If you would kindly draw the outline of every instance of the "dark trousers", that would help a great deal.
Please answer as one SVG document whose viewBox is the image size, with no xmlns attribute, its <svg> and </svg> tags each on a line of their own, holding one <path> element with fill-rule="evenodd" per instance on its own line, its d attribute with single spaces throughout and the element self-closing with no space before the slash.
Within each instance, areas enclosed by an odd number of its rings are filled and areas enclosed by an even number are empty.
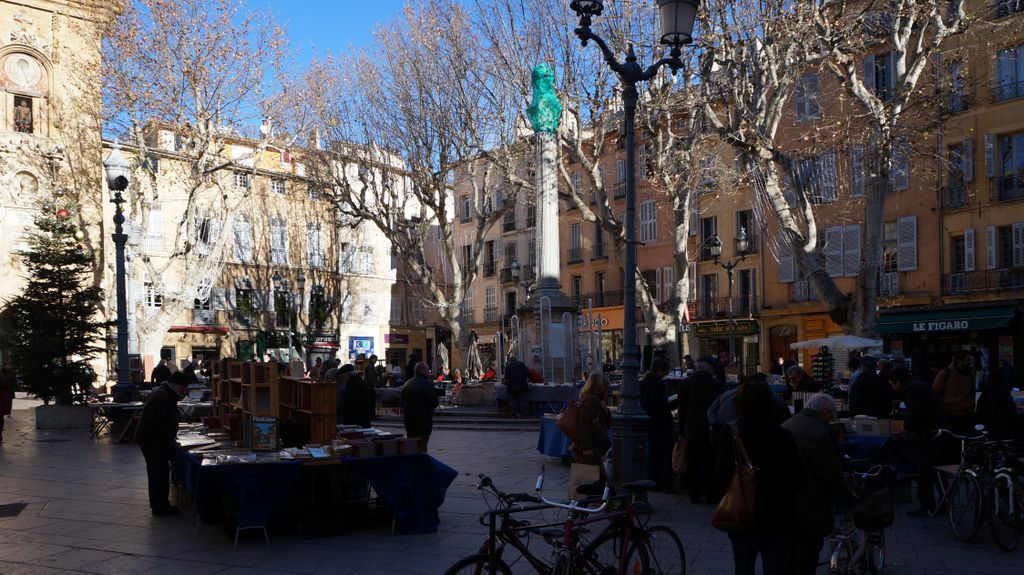
<svg viewBox="0 0 1024 575">
<path fill-rule="evenodd" d="M 527 405 L 526 398 L 528 394 L 528 390 L 514 393 L 509 392 L 508 397 L 510 412 L 513 417 L 527 417 Z"/>
<path fill-rule="evenodd" d="M 823 544 L 824 538 L 819 535 L 798 532 L 795 537 L 794 575 L 815 575 L 818 566 L 820 554 Z"/>
<path fill-rule="evenodd" d="M 148 489 L 150 506 L 153 511 L 165 510 L 171 507 L 168 496 L 170 487 L 170 466 L 171 450 L 166 448 L 146 446 L 140 446 L 142 452 L 145 459 L 148 479 Z"/>
<path fill-rule="evenodd" d="M 794 535 L 791 529 L 779 529 L 766 532 L 754 530 L 743 533 L 730 535 L 734 559 L 736 575 L 754 575 L 757 556 L 761 556 L 764 575 L 792 575 L 794 564 Z"/>
<path fill-rule="evenodd" d="M 703 495 L 709 503 L 717 500 L 714 484 L 714 471 L 715 455 L 708 437 L 689 437 L 687 441 L 687 453 L 688 494 L 691 502 L 696 502 Z"/>
<path fill-rule="evenodd" d="M 943 436 L 936 438 L 934 433 L 929 432 L 918 438 L 918 458 L 916 462 L 917 483 L 918 483 L 917 498 L 920 509 L 931 510 L 936 506 L 935 488 L 937 483 L 937 474 L 935 470 L 935 466 L 947 463 L 949 459 L 948 454 L 949 445 Z"/>
<path fill-rule="evenodd" d="M 661 488 L 669 488 L 672 484 L 672 469 L 671 465 L 672 451 L 676 440 L 674 431 L 669 433 L 659 433 L 652 430 L 649 434 L 649 447 L 650 451 L 649 462 L 649 479 L 655 482 Z"/>
<path fill-rule="evenodd" d="M 732 442 L 730 428 L 724 428 L 712 429 L 710 439 L 714 453 L 714 468 L 712 474 L 712 495 L 709 499 L 716 502 L 726 492 L 730 483 L 734 468 L 734 461 L 732 451 Z"/>
</svg>

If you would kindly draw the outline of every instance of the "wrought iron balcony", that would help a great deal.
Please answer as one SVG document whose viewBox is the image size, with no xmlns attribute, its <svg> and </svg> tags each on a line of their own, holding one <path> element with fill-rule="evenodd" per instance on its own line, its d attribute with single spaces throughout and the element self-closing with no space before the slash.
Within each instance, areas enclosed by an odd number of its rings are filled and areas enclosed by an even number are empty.
<svg viewBox="0 0 1024 575">
<path fill-rule="evenodd" d="M 218 325 L 217 318 L 217 312 L 213 310 L 207 310 L 193 309 L 192 312 L 193 317 L 192 320 L 192 325 L 197 326 L 207 326 Z"/>
<path fill-rule="evenodd" d="M 511 232 L 516 230 L 516 220 L 514 211 L 508 211 L 504 217 L 503 222 L 503 232 Z"/>
<path fill-rule="evenodd" d="M 484 322 L 489 323 L 497 321 L 497 305 L 489 305 L 484 307 Z"/>
<path fill-rule="evenodd" d="M 994 181 L 996 192 L 995 196 L 998 201 L 1006 201 L 1024 198 L 1024 173 L 1018 173 L 997 177 Z"/>
<path fill-rule="evenodd" d="M 583 295 L 577 305 L 584 306 L 593 305 L 593 307 L 609 307 L 622 306 L 624 301 L 623 290 L 608 290 L 601 292 L 594 292 Z"/>
<path fill-rule="evenodd" d="M 713 297 L 687 302 L 690 308 L 692 320 L 728 319 L 730 297 Z M 733 308 L 733 318 L 739 318 L 752 316 L 759 314 L 759 308 L 757 304 L 757 298 L 755 294 L 733 296 L 732 300 Z"/>
<path fill-rule="evenodd" d="M 900 275 L 898 272 L 884 272 L 879 274 L 879 287 L 878 285 L 879 294 L 886 297 L 891 297 L 901 294 Z"/>
<path fill-rule="evenodd" d="M 789 302 L 794 303 L 814 301 L 818 301 L 818 297 L 816 293 L 807 281 L 795 281 L 790 284 Z"/>
<path fill-rule="evenodd" d="M 515 281 L 515 278 L 513 278 L 512 269 L 511 267 L 506 267 L 501 269 L 500 276 L 501 274 L 501 283 L 511 283 Z"/>
<path fill-rule="evenodd" d="M 947 209 L 955 209 L 967 206 L 969 202 L 966 186 L 963 182 L 959 182 L 942 187 L 942 196 L 944 204 Z"/>
<path fill-rule="evenodd" d="M 997 103 L 1015 99 L 1024 96 L 1024 81 L 1019 81 L 1015 82 L 1000 82 L 992 87 L 992 102 Z"/>
<path fill-rule="evenodd" d="M 578 264 L 583 262 L 583 252 L 582 248 L 571 248 L 567 250 L 567 264 Z"/>
<path fill-rule="evenodd" d="M 491 277 L 495 276 L 496 272 L 496 261 L 487 261 L 489 262 L 484 262 L 483 267 L 483 273 L 484 277 Z"/>
<path fill-rule="evenodd" d="M 1006 18 L 1019 13 L 1024 12 L 1024 0 L 994 0 L 992 8 L 992 20 Z"/>
<path fill-rule="evenodd" d="M 625 197 L 625 181 L 615 183 L 614 188 L 614 194 L 613 199 L 617 200 Z"/>
<path fill-rule="evenodd" d="M 980 292 L 992 292 L 1024 290 L 1024 268 L 1007 268 L 1003 269 L 953 273 L 945 275 L 942 282 L 943 294 L 952 296 Z"/>
<path fill-rule="evenodd" d="M 596 260 L 607 259 L 608 253 L 606 243 L 602 241 L 602 242 L 593 244 L 592 249 L 591 257 L 591 261 Z"/>
</svg>

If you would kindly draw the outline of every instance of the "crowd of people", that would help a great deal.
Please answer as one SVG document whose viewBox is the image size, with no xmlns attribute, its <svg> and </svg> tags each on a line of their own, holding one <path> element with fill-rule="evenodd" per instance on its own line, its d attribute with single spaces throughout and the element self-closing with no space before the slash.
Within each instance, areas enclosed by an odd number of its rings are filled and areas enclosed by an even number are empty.
<svg viewBox="0 0 1024 575">
<path fill-rule="evenodd" d="M 837 402 L 801 366 L 780 361 L 777 371 L 785 377 L 786 389 L 773 391 L 768 374 L 758 373 L 740 378 L 738 386 L 728 390 L 721 362 L 708 355 L 695 360 L 684 359 L 689 375 L 677 385 L 677 417 L 674 421 L 665 381 L 670 366 L 665 359 L 655 358 L 639 384 L 640 402 L 648 417 L 649 477 L 663 490 L 686 493 L 693 503 L 717 505 L 728 489 L 733 472 L 737 445 L 741 445 L 757 471 L 754 523 L 750 529 L 730 534 L 737 574 L 753 574 L 760 555 L 764 574 L 814 574 L 825 539 L 833 530 L 833 503 L 853 503 L 856 496 L 845 477 L 840 448 Z M 1009 379 L 994 377 L 981 384 L 978 402 L 971 354 L 955 351 L 949 366 L 933 374 L 921 369 L 913 373 L 898 361 L 881 365 L 872 357 L 863 357 L 851 377 L 847 400 L 850 416 L 864 415 L 879 418 L 902 418 L 914 458 L 918 507 L 907 514 L 918 517 L 928 516 L 936 504 L 935 466 L 948 463 L 955 454 L 936 437 L 939 429 L 949 429 L 959 434 L 971 434 L 979 422 L 996 438 L 1019 437 Z M 609 383 L 604 374 L 591 374 L 580 395 L 580 438 L 571 445 L 574 462 L 599 465 L 603 476 L 602 454 L 610 448 L 609 435 L 611 420 L 607 406 Z M 672 473 L 673 447 L 680 437 L 685 443 L 685 473 Z M 801 405 L 787 405 L 794 391 L 808 393 Z"/>
</svg>

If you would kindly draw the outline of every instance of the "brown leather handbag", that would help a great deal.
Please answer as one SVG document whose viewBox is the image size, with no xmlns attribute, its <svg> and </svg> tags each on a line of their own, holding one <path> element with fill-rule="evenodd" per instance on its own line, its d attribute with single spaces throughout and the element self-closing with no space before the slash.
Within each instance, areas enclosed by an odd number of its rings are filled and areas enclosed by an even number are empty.
<svg viewBox="0 0 1024 575">
<path fill-rule="evenodd" d="M 752 529 L 754 525 L 755 507 L 756 476 L 757 468 L 753 466 L 740 438 L 737 424 L 734 422 L 729 424 L 732 434 L 735 465 L 733 476 L 728 490 L 721 500 L 713 515 L 711 522 L 712 526 L 728 533 L 737 533 Z"/>
<path fill-rule="evenodd" d="M 559 414 L 556 420 L 556 426 L 573 442 L 578 443 L 580 438 L 580 421 L 581 419 L 580 406 L 583 403 L 579 401 L 572 401 L 569 405 L 563 412 Z"/>
</svg>

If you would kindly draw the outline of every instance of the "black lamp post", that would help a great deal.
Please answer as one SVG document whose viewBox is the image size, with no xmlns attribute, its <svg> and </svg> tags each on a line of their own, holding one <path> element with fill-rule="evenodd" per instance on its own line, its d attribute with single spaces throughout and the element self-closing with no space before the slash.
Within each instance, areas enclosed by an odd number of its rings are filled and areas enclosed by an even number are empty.
<svg viewBox="0 0 1024 575">
<path fill-rule="evenodd" d="M 601 14 L 603 9 L 603 0 L 573 0 L 570 5 L 579 17 L 579 25 L 574 31 L 585 47 L 591 39 L 597 44 L 611 70 L 619 76 L 622 89 L 626 159 L 625 200 L 626 204 L 625 221 L 626 254 L 624 263 L 625 273 L 623 290 L 624 320 L 622 375 L 620 406 L 612 421 L 613 443 L 614 481 L 618 484 L 644 478 L 647 473 L 647 417 L 639 402 L 638 374 L 640 366 L 636 332 L 636 272 L 635 177 L 635 116 L 638 97 L 637 84 L 654 78 L 660 69 L 666 65 L 675 72 L 683 66 L 681 55 L 682 46 L 690 43 L 699 0 L 658 0 L 662 26 L 661 43 L 671 46 L 669 57 L 661 59 L 645 69 L 638 64 L 632 45 L 628 49 L 624 63 L 619 61 L 604 40 L 591 30 L 592 18 Z"/>
<path fill-rule="evenodd" d="M 745 255 L 749 247 L 749 240 L 744 228 L 740 227 L 735 240 L 735 252 L 738 257 L 735 261 L 730 260 L 723 263 L 720 259 L 722 254 L 722 243 L 716 233 L 709 241 L 708 247 L 710 254 L 714 259 L 715 263 L 726 270 L 728 279 L 727 314 L 729 325 L 729 361 L 731 366 L 735 366 L 735 329 L 733 291 L 733 271 L 736 266 L 745 259 Z"/>
<path fill-rule="evenodd" d="M 286 295 L 287 333 L 288 361 L 292 359 L 291 355 L 293 347 L 292 333 L 298 310 L 298 303 L 293 292 L 289 290 Z M 285 286 L 282 276 L 277 272 L 272 275 L 272 280 L 275 292 L 282 291 Z M 305 276 L 300 269 L 297 278 L 300 299 L 304 292 Z"/>
<path fill-rule="evenodd" d="M 117 380 L 113 390 L 113 398 L 115 402 L 128 402 L 132 398 L 134 387 L 130 377 L 128 354 L 128 329 L 125 262 L 125 247 L 128 238 L 123 229 L 125 218 L 122 205 L 125 200 L 122 195 L 129 183 L 130 163 L 122 153 L 119 143 L 115 141 L 107 158 L 103 163 L 108 187 L 112 193 L 111 202 L 115 204 L 115 214 L 113 220 L 115 227 L 112 237 L 116 248 L 115 262 L 117 318 Z"/>
</svg>

